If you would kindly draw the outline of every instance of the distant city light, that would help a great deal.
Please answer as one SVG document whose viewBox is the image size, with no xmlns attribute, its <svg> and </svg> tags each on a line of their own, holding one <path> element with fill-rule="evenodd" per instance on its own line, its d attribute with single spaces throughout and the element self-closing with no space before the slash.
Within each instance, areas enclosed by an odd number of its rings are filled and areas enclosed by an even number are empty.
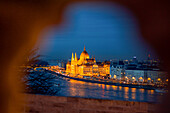
<svg viewBox="0 0 170 113">
<path fill-rule="evenodd" d="M 136 56 L 132 57 L 136 59 Z"/>
<path fill-rule="evenodd" d="M 162 79 L 158 78 L 158 82 L 159 81 Z"/>
<path fill-rule="evenodd" d="M 144 79 L 141 77 L 139 77 L 139 79 Z"/>
<path fill-rule="evenodd" d="M 115 80 L 116 79 L 116 75 L 114 75 Z"/>
<path fill-rule="evenodd" d="M 148 80 L 151 80 L 151 78 L 148 78 Z"/>
<path fill-rule="evenodd" d="M 133 81 L 135 78 L 136 77 L 132 77 Z"/>
</svg>

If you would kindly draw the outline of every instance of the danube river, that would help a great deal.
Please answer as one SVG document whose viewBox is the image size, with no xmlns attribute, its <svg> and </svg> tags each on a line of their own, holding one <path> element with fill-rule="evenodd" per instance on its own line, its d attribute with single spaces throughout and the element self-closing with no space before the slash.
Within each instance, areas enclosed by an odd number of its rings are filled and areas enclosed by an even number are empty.
<svg viewBox="0 0 170 113">
<path fill-rule="evenodd" d="M 90 98 L 103 99 L 120 100 L 136 101 L 145 102 L 161 102 L 161 99 L 164 95 L 164 93 L 159 93 L 154 90 L 150 90 L 133 88 L 118 86 L 101 84 L 86 82 L 79 81 L 66 78 L 58 77 L 59 78 L 55 81 L 60 84 L 61 88 L 61 89 L 57 94 L 57 96 L 62 96 L 77 97 Z"/>
</svg>

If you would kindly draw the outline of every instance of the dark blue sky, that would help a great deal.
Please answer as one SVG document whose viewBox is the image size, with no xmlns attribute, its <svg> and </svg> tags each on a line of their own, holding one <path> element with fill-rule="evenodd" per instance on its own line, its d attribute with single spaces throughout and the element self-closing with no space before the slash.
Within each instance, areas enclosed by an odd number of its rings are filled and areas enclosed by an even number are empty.
<svg viewBox="0 0 170 113">
<path fill-rule="evenodd" d="M 136 55 L 140 59 L 145 59 L 149 53 L 154 54 L 150 47 L 143 41 L 139 30 L 138 23 L 132 13 L 122 6 L 116 5 L 117 4 L 103 3 L 99 4 L 93 3 L 78 3 L 72 5 L 68 7 L 63 16 L 64 20 L 62 24 L 57 26 L 51 26 L 43 30 L 39 41 L 40 45 L 41 43 L 40 50 L 40 54 L 50 56 L 54 58 L 63 59 L 67 59 L 71 58 L 71 53 L 76 52 L 78 57 L 83 50 L 85 44 L 86 49 L 91 58 L 92 55 L 96 57 L 96 59 L 129 59 Z"/>
</svg>

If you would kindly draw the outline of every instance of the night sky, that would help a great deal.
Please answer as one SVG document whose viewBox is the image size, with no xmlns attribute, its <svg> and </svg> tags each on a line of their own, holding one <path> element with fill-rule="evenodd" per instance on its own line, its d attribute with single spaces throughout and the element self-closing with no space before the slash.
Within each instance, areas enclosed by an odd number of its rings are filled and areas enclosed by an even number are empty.
<svg viewBox="0 0 170 113">
<path fill-rule="evenodd" d="M 67 8 L 63 16 L 64 18 L 63 23 L 57 26 L 55 25 L 49 27 L 43 30 L 38 42 L 40 44 L 39 49 L 40 54 L 48 56 L 52 58 L 63 59 L 70 59 L 72 52 L 77 52 L 78 58 L 83 50 L 85 44 L 86 47 L 86 51 L 89 53 L 90 57 L 94 56 L 98 59 L 129 59 L 136 55 L 138 59 L 143 59 L 147 58 L 147 55 L 150 54 L 154 57 L 154 52 L 142 39 L 138 25 L 138 23 L 133 14 L 126 8 L 115 4 L 105 3 L 98 4 L 94 3 L 79 3 L 71 5 Z"/>
</svg>

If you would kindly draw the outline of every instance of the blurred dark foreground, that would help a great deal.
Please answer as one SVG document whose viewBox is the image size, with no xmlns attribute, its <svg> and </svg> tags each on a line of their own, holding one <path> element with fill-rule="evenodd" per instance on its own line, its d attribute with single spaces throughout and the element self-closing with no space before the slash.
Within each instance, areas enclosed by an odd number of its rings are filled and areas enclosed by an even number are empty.
<svg viewBox="0 0 170 113">
<path fill-rule="evenodd" d="M 18 0 L 0 0 L 0 36 L 1 40 L 0 44 L 1 52 L 0 61 L 1 59 L 0 84 L 1 89 L 0 92 L 0 113 L 14 113 L 23 112 L 23 103 L 24 98 L 35 99 L 36 96 L 39 100 L 43 99 L 35 95 L 30 96 L 21 94 L 19 93 L 23 87 L 17 82 L 17 78 L 18 74 L 15 70 L 16 70 L 16 66 L 20 65 L 23 61 L 23 57 L 27 48 L 32 48 L 36 42 L 37 38 L 42 30 L 43 29 L 48 26 L 55 24 L 57 25 L 62 22 L 63 18 L 62 17 L 64 10 L 69 4 L 81 1 L 75 0 L 24 0 L 26 1 Z M 164 65 L 169 74 L 170 70 L 170 59 L 169 61 L 170 56 L 169 52 L 170 48 L 169 45 L 170 41 L 169 36 L 169 15 L 168 11 L 169 9 L 169 5 L 168 1 L 156 0 L 145 1 L 143 0 L 134 1 L 130 0 L 108 0 L 110 1 L 124 6 L 128 8 L 134 13 L 139 22 L 141 32 L 146 41 L 153 47 L 159 56 L 161 60 L 165 61 Z M 86 101 L 78 98 L 63 98 L 62 101 L 57 100 L 57 97 L 56 96 L 54 101 L 62 102 L 59 104 L 54 104 L 50 111 L 50 112 L 57 107 L 62 112 L 64 111 L 61 109 L 68 105 L 61 103 L 65 101 L 70 102 L 71 107 L 84 108 L 77 112 L 87 112 L 85 108 L 80 104 L 73 104 L 76 103 L 86 103 Z M 125 108 L 128 112 L 135 109 L 130 109 L 126 107 L 123 108 L 117 107 L 113 104 L 112 106 L 108 107 L 104 107 L 102 102 L 99 100 L 102 104 L 96 107 L 90 104 L 93 100 L 90 99 L 87 103 L 91 110 L 96 109 L 95 112 L 100 113 L 104 111 L 98 109 L 106 109 L 110 112 L 109 110 L 118 111 L 124 112 Z M 152 108 L 157 110 L 155 111 L 164 113 L 170 111 L 169 107 L 170 97 L 169 91 L 167 96 L 165 96 L 164 102 L 158 107 Z M 145 109 L 144 112 L 149 112 L 146 109 L 151 107 L 144 104 L 140 104 L 140 108 Z M 45 105 L 40 102 L 42 106 L 38 105 L 36 108 L 42 107 L 44 113 L 45 109 Z M 46 103 L 51 103 L 47 100 L 52 97 L 42 98 L 46 99 Z M 29 112 L 42 112 L 33 110 Z M 123 104 L 127 102 L 122 102 L 123 106 L 129 104 Z M 101 2 L 96 1 L 96 5 Z M 34 105 L 34 100 L 31 105 Z M 122 103 L 117 101 L 116 101 L 116 103 Z M 87 0 L 81 0 L 84 1 L 89 1 Z M 139 109 L 135 110 L 138 111 Z M 103 100 L 102 101 L 107 102 Z"/>
</svg>

